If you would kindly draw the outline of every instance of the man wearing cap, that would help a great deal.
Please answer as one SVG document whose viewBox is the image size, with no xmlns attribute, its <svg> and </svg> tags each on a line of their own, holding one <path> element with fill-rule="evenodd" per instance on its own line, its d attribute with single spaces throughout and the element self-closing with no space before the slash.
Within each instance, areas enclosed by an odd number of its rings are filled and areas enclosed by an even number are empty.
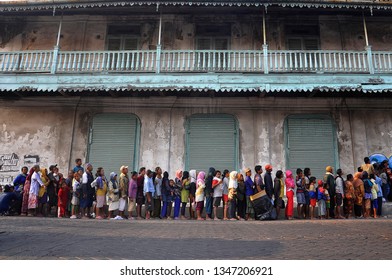
<svg viewBox="0 0 392 280">
<path fill-rule="evenodd" d="M 128 197 L 128 192 L 127 194 L 129 183 L 128 170 L 128 166 L 121 166 L 120 169 L 120 173 L 121 171 L 119 182 L 119 197 L 120 195 L 119 204 L 119 215 L 123 218 L 125 218 L 124 213 L 125 209 L 126 209 Z"/>
<path fill-rule="evenodd" d="M 326 169 L 326 173 L 324 176 L 324 182 L 328 184 L 328 191 L 330 196 L 330 200 L 329 217 L 331 218 L 335 218 L 335 204 L 336 188 L 334 175 L 331 173 L 333 173 L 333 169 L 331 166 L 327 166 Z"/>
<path fill-rule="evenodd" d="M 265 167 L 266 173 L 264 177 L 265 188 L 267 195 L 271 200 L 274 192 L 273 184 L 272 173 L 271 175 L 272 169 L 273 171 L 272 165 L 268 164 Z"/>
</svg>

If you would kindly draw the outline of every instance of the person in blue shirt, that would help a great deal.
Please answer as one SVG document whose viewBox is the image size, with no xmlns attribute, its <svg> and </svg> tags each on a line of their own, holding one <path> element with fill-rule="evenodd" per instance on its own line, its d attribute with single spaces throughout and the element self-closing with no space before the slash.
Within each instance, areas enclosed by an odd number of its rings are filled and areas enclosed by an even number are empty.
<svg viewBox="0 0 392 280">
<path fill-rule="evenodd" d="M 14 190 L 14 191 L 19 193 L 23 191 L 24 184 L 26 180 L 28 171 L 28 168 L 25 166 L 21 168 L 21 174 L 17 175 L 13 182 Z"/>
<path fill-rule="evenodd" d="M 9 185 L 5 185 L 4 188 L 4 192 L 0 194 L 0 215 L 8 215 L 13 213 L 11 212 L 18 212 L 16 211 L 18 210 L 14 209 L 16 204 L 17 204 L 18 200 L 20 200 L 20 196 L 15 192 L 13 187 Z"/>
<path fill-rule="evenodd" d="M 245 171 L 246 178 L 245 179 L 245 186 L 246 192 L 245 190 L 246 198 L 246 220 L 253 220 L 252 216 L 254 213 L 253 205 L 252 204 L 250 198 L 254 193 L 254 184 L 251 178 L 251 175 L 252 173 L 250 168 L 246 168 Z"/>
<path fill-rule="evenodd" d="M 73 169 L 74 173 L 80 172 L 78 171 L 81 170 L 81 176 L 84 172 L 84 168 L 82 166 L 82 160 L 79 158 L 75 160 L 75 162 L 76 166 Z"/>
</svg>

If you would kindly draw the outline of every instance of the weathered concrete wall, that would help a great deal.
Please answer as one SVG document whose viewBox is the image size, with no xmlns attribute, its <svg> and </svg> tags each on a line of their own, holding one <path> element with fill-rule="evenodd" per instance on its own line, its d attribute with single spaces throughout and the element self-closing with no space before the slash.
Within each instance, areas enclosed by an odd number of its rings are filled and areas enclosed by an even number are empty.
<svg viewBox="0 0 392 280">
<path fill-rule="evenodd" d="M 286 117 L 293 114 L 325 114 L 331 116 L 336 125 L 340 166 L 346 173 L 352 172 L 362 163 L 363 157 L 375 153 L 383 153 L 389 157 L 392 153 L 392 116 L 391 111 L 392 99 L 366 99 L 278 98 L 201 98 L 152 97 L 148 98 L 104 98 L 55 98 L 48 104 L 48 98 L 39 98 L 16 101 L 1 101 L 3 109 L 0 113 L 2 122 L 0 154 L 7 163 L 0 175 L 0 183 L 9 182 L 17 173 L 22 165 L 32 166 L 35 159 L 44 167 L 57 162 L 61 171 L 65 173 L 73 164 L 74 158 L 81 157 L 85 160 L 87 156 L 89 126 L 94 115 L 98 113 L 131 113 L 139 116 L 141 127 L 141 135 L 139 161 L 138 166 L 145 166 L 149 168 L 160 166 L 165 170 L 169 170 L 172 177 L 178 168 L 183 168 L 185 163 L 185 119 L 193 114 L 202 113 L 206 114 L 223 113 L 234 115 L 238 121 L 239 129 L 239 168 L 252 167 L 256 164 L 270 163 L 277 169 L 285 169 L 284 122 Z M 13 154 L 17 155 L 17 159 L 12 161 Z"/>
<path fill-rule="evenodd" d="M 231 38 L 229 48 L 234 50 L 253 49 L 262 49 L 262 27 L 261 14 L 250 15 L 246 18 L 242 15 L 235 15 L 231 14 L 218 16 L 210 14 L 204 15 L 176 15 L 166 14 L 163 18 L 162 43 L 164 49 L 195 49 L 195 26 L 200 23 L 227 24 L 231 24 Z M 267 35 L 267 42 L 271 50 L 286 50 L 285 25 L 294 22 L 304 24 L 319 24 L 320 30 L 320 48 L 327 50 L 363 50 L 365 46 L 363 25 L 361 16 L 342 16 L 338 15 L 320 16 L 295 15 L 285 16 L 267 15 L 266 29 Z M 104 50 L 106 45 L 107 28 L 108 24 L 126 24 L 137 23 L 141 25 L 140 49 L 149 50 L 155 49 L 158 38 L 158 16 L 97 16 L 79 15 L 77 16 L 65 16 L 63 20 L 60 45 L 62 50 L 66 51 L 89 50 Z M 5 17 L 0 20 L 0 41 L 0 51 L 35 50 L 52 50 L 56 42 L 60 16 L 50 17 L 40 16 L 36 17 Z M 389 50 L 392 43 L 392 23 L 389 18 L 377 16 L 367 17 L 369 41 L 374 50 Z"/>
<path fill-rule="evenodd" d="M 7 183 L 13 180 L 22 166 L 32 167 L 36 163 L 46 167 L 52 164 L 57 163 L 64 170 L 68 165 L 71 148 L 71 139 L 73 123 L 72 109 L 56 107 L 52 107 L 50 103 L 43 101 L 40 107 L 13 107 L 11 103 L 0 111 L 0 118 L 2 127 L 0 133 L 0 166 L 0 184 Z M 7 160 L 13 154 L 14 162 Z"/>
</svg>

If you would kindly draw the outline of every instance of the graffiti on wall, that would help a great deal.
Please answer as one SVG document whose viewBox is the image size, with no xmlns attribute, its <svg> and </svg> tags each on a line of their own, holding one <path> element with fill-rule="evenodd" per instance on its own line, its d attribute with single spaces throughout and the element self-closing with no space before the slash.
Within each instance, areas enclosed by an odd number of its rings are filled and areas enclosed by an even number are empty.
<svg viewBox="0 0 392 280">
<path fill-rule="evenodd" d="M 19 158 L 17 154 L 13 153 L 9 154 L 0 154 L 0 172 L 14 172 L 19 170 L 18 165 L 19 167 Z"/>
<path fill-rule="evenodd" d="M 7 154 L 0 154 L 0 185 L 12 184 L 14 179 L 20 171 L 22 166 L 26 166 L 29 168 L 36 164 L 39 164 L 41 158 L 37 155 L 24 155 L 23 160 L 15 153 L 11 153 Z"/>
</svg>

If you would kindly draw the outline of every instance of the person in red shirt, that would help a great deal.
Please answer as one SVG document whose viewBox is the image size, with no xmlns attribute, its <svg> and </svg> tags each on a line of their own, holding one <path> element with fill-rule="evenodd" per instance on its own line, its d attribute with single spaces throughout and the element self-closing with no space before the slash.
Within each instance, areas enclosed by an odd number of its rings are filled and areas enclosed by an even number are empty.
<svg viewBox="0 0 392 280">
<path fill-rule="evenodd" d="M 62 218 L 65 217 L 65 214 L 68 201 L 69 188 L 68 188 L 66 180 L 62 179 L 60 183 L 60 187 L 61 186 L 58 193 L 58 218 Z"/>
</svg>

